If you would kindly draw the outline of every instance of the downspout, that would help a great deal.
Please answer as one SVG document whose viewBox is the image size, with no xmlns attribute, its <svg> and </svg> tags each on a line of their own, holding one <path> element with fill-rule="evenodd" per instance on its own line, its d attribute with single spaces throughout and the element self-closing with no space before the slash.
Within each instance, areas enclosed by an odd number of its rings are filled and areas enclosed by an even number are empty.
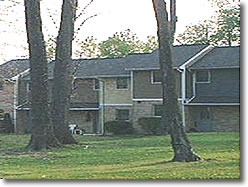
<svg viewBox="0 0 248 187">
<path fill-rule="evenodd" d="M 18 89 L 19 79 L 19 75 L 17 76 L 13 79 L 14 86 L 13 90 L 14 88 L 13 92 L 14 96 L 13 97 L 13 119 L 14 129 L 14 133 L 17 133 L 17 113 L 16 109 L 17 111 L 18 97 Z"/>
<path fill-rule="evenodd" d="M 100 116 L 99 114 L 100 120 L 100 132 L 98 132 L 102 135 L 104 135 L 104 131 L 105 115 L 105 107 L 104 109 L 105 101 L 105 84 L 104 80 L 100 79 L 98 79 L 100 83 L 99 99 L 100 105 Z"/>
<path fill-rule="evenodd" d="M 182 118 L 183 126 L 186 127 L 185 107 L 185 103 L 186 104 L 189 102 L 186 97 L 186 69 L 200 59 L 210 52 L 213 48 L 214 50 L 214 46 L 210 45 L 209 45 L 186 62 L 178 68 L 177 69 L 181 74 L 181 94 L 182 98 L 181 100 L 182 114 Z M 193 95 L 191 99 L 191 100 L 195 98 L 196 94 L 194 84 L 193 87 Z"/>
<path fill-rule="evenodd" d="M 18 95 L 17 97 L 18 91 L 17 92 L 18 88 L 18 78 L 14 84 L 14 101 L 13 106 L 14 104 L 13 111 L 13 117 L 14 129 L 14 133 L 18 132 L 17 131 L 17 111 L 16 113 L 17 107 L 17 101 Z"/>
<path fill-rule="evenodd" d="M 181 76 L 181 103 L 182 115 L 182 119 L 183 125 L 185 128 L 186 124 L 185 113 L 185 108 L 184 104 L 186 103 L 186 69 L 184 65 L 183 68 L 182 66 L 180 70 Z"/>
</svg>

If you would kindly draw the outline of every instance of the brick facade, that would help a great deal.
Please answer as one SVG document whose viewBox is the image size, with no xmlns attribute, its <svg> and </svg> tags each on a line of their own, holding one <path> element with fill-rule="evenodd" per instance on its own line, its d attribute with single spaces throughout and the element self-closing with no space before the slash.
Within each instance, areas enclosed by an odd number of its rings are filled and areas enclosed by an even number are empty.
<svg viewBox="0 0 248 187">
<path fill-rule="evenodd" d="M 144 132 L 138 124 L 138 122 L 139 118 L 146 117 L 154 117 L 154 105 L 157 105 L 162 104 L 162 101 L 134 101 L 133 106 L 133 125 L 137 132 L 137 133 L 141 134 Z"/>
<path fill-rule="evenodd" d="M 239 106 L 187 106 L 186 108 L 185 106 L 186 125 L 186 129 L 188 130 L 193 127 L 195 127 L 200 131 L 216 131 L 220 132 L 225 131 L 239 131 L 240 127 L 240 110 Z M 202 112 L 207 111 L 205 110 L 209 111 L 209 115 L 206 120 L 206 118 Z"/>
<path fill-rule="evenodd" d="M 13 104 L 14 106 L 14 83 L 7 81 L 3 81 L 2 86 L 3 87 L 0 91 L 0 109 L 4 110 L 4 113 L 9 113 L 13 118 L 14 109 Z"/>
<path fill-rule="evenodd" d="M 98 117 L 98 111 L 71 111 L 69 112 L 69 116 L 68 123 L 71 124 L 77 124 L 79 128 L 85 130 L 85 133 L 95 133 L 99 132 L 99 130 L 96 123 L 97 123 Z"/>
<path fill-rule="evenodd" d="M 215 124 L 215 131 L 240 131 L 240 110 L 239 106 L 223 106 L 221 107 L 215 107 L 213 108 L 213 112 Z"/>
</svg>

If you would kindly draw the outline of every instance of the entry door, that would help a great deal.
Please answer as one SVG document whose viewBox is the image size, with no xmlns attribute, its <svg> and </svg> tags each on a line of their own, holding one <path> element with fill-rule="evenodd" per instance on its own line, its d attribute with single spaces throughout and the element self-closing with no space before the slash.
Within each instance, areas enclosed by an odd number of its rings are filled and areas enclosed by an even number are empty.
<svg viewBox="0 0 248 187">
<path fill-rule="evenodd" d="M 198 123 L 200 132 L 201 131 L 213 131 L 214 129 L 213 119 L 213 115 L 212 115 L 210 107 L 203 107 L 199 110 Z"/>
</svg>

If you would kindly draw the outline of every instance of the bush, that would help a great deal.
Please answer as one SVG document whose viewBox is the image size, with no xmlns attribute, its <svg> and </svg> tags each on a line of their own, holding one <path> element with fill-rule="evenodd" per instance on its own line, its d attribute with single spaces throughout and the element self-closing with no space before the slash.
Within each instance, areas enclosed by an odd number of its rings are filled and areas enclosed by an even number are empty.
<svg viewBox="0 0 248 187">
<path fill-rule="evenodd" d="M 106 132 L 107 132 L 115 134 L 132 134 L 134 129 L 133 128 L 132 123 L 124 121 L 109 121 L 104 124 L 105 133 Z"/>
<path fill-rule="evenodd" d="M 144 118 L 139 118 L 138 123 L 145 132 L 150 135 L 158 135 L 165 134 L 164 128 L 161 125 L 161 118 L 153 117 L 142 117 Z"/>
</svg>

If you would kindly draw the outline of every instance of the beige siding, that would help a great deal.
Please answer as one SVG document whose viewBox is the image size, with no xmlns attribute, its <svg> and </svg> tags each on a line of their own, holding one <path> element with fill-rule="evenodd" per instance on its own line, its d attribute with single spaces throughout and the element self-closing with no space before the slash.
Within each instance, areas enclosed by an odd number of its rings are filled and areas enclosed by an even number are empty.
<svg viewBox="0 0 248 187">
<path fill-rule="evenodd" d="M 100 93 L 103 94 L 104 94 L 104 104 L 132 104 L 130 83 L 130 79 L 129 78 L 128 85 L 128 89 L 117 89 L 116 82 L 116 78 L 108 78 L 104 79 L 104 93 Z"/>
<path fill-rule="evenodd" d="M 134 71 L 133 76 L 133 95 L 134 99 L 147 99 L 152 98 L 152 99 L 156 98 L 160 98 L 162 97 L 162 93 L 161 84 L 152 84 L 151 81 L 151 72 L 149 71 Z"/>
<path fill-rule="evenodd" d="M 151 72 L 153 71 L 134 71 L 133 74 L 133 98 L 136 99 L 157 99 L 162 98 L 162 88 L 161 84 L 155 84 L 151 82 Z M 176 76 L 176 87 L 177 93 L 179 96 L 180 90 L 180 74 L 176 71 L 175 70 Z"/>
</svg>

